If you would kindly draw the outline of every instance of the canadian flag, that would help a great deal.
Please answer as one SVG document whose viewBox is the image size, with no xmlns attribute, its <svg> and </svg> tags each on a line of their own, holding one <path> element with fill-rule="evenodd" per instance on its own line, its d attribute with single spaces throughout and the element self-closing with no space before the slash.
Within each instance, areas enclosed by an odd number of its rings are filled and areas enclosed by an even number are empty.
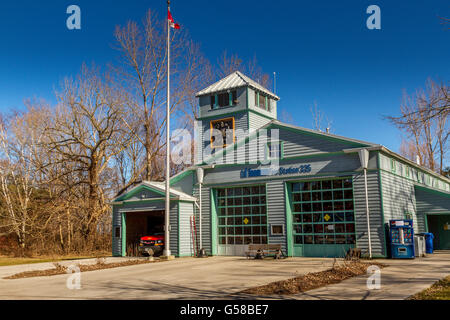
<svg viewBox="0 0 450 320">
<path fill-rule="evenodd" d="M 170 10 L 168 10 L 168 19 L 170 24 L 170 28 L 171 27 L 175 29 L 180 29 L 180 25 L 177 23 L 175 23 L 173 18 L 170 12 Z"/>
</svg>

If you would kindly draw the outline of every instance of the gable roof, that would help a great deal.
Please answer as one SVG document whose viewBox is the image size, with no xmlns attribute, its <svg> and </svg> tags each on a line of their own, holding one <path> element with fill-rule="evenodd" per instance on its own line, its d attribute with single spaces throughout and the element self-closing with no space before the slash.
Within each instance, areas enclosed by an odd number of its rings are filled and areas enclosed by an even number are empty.
<svg viewBox="0 0 450 320">
<path fill-rule="evenodd" d="M 280 98 L 276 95 L 255 81 L 246 76 L 239 71 L 235 71 L 226 77 L 218 81 L 197 93 L 196 96 L 197 97 L 217 92 L 233 89 L 241 87 L 247 86 L 260 91 L 270 96 L 276 100 L 280 100 Z"/>
<path fill-rule="evenodd" d="M 248 143 L 249 140 L 256 138 L 258 130 L 267 129 L 274 127 L 281 127 L 301 133 L 315 135 L 322 138 L 335 140 L 339 142 L 349 143 L 355 146 L 352 148 L 342 148 L 345 153 L 355 152 L 362 147 L 372 151 L 381 151 L 393 156 L 413 166 L 414 167 L 430 174 L 437 178 L 450 183 L 450 179 L 423 166 L 419 165 L 399 154 L 390 150 L 383 145 L 346 137 L 323 132 L 311 129 L 301 127 L 281 122 L 275 119 L 269 122 L 265 125 L 259 128 L 249 135 L 236 141 L 219 152 L 203 160 L 203 164 L 207 163 L 211 163 L 216 159 L 233 150 L 238 146 L 244 143 Z"/>
<path fill-rule="evenodd" d="M 320 131 L 306 128 L 293 125 L 281 122 L 278 120 L 274 119 L 264 126 L 259 129 L 264 129 L 270 127 L 276 126 L 283 127 L 296 131 L 310 134 L 325 138 L 329 138 L 334 139 L 353 144 L 358 145 L 370 146 L 371 147 L 378 146 L 380 145 L 369 142 L 356 139 L 333 134 Z"/>
<path fill-rule="evenodd" d="M 432 175 L 437 178 L 447 182 L 450 183 L 450 179 L 445 176 L 438 173 L 430 169 L 418 164 L 391 150 L 382 145 L 377 145 L 368 149 L 371 151 L 373 150 L 376 151 L 381 151 L 396 158 L 410 165 L 415 168 L 423 171 L 427 173 Z M 358 151 L 355 149 L 346 149 L 343 151 L 348 153 Z"/>
<path fill-rule="evenodd" d="M 232 144 L 221 150 L 217 153 L 212 155 L 206 159 L 203 160 L 203 163 L 209 163 L 214 160 L 222 156 L 228 152 L 234 150 L 234 148 L 240 145 L 244 144 L 253 139 L 256 138 L 258 131 L 264 129 L 269 129 L 275 127 L 280 127 L 284 128 L 288 130 L 292 130 L 302 134 L 306 134 L 318 136 L 319 138 L 335 140 L 335 141 L 343 143 L 347 143 L 356 147 L 376 147 L 380 146 L 380 145 L 369 142 L 341 136 L 301 127 L 284 123 L 274 119 L 269 122 L 256 130 L 249 135 L 240 139 Z"/>
<path fill-rule="evenodd" d="M 139 184 L 131 189 L 127 192 L 117 197 L 113 201 L 113 203 L 116 202 L 124 201 L 128 199 L 133 195 L 143 189 L 147 189 L 161 195 L 161 197 L 165 197 L 165 182 L 144 181 Z M 198 200 L 194 197 L 189 195 L 183 192 L 170 188 L 170 195 L 171 199 L 176 200 L 190 201 L 194 202 Z"/>
<path fill-rule="evenodd" d="M 273 120 L 266 125 L 260 128 L 261 129 L 276 125 L 301 131 L 319 135 L 352 143 L 356 145 L 360 144 L 360 147 L 375 151 L 382 151 L 399 159 L 413 166 L 414 167 L 424 171 L 440 179 L 450 182 L 450 179 L 423 166 L 419 165 L 399 154 L 389 149 L 382 145 L 355 139 L 322 132 L 315 130 L 305 128 L 283 123 L 277 120 Z M 344 149 L 343 152 L 351 152 L 352 149 Z M 359 149 L 357 148 L 353 150 Z"/>
<path fill-rule="evenodd" d="M 170 177 L 170 185 L 174 184 L 183 179 L 188 175 L 193 174 L 194 169 L 195 171 L 195 166 L 191 166 L 191 167 L 186 168 L 178 173 Z"/>
</svg>

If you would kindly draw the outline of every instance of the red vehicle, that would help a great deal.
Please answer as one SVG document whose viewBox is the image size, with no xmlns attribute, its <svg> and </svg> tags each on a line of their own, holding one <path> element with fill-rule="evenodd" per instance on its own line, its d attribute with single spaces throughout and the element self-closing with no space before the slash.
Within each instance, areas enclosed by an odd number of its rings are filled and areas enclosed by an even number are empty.
<svg viewBox="0 0 450 320">
<path fill-rule="evenodd" d="M 144 255 L 155 256 L 159 255 L 163 252 L 164 246 L 164 234 L 162 233 L 155 233 L 154 235 L 148 236 L 144 236 L 140 238 L 139 252 Z"/>
</svg>

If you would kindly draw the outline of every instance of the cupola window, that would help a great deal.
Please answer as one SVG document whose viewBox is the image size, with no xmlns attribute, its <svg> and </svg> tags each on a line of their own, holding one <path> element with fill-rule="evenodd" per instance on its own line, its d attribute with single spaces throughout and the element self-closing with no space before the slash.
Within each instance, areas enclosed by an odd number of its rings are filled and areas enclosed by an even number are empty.
<svg viewBox="0 0 450 320">
<path fill-rule="evenodd" d="M 270 99 L 269 97 L 258 92 L 255 92 L 255 106 L 267 111 L 270 111 Z"/>
<path fill-rule="evenodd" d="M 210 96 L 210 103 L 211 109 L 215 109 L 221 107 L 223 107 L 234 106 L 238 104 L 237 93 L 235 89 L 234 91 L 222 93 Z"/>
<path fill-rule="evenodd" d="M 219 107 L 224 107 L 229 105 L 229 94 L 227 93 L 223 93 L 218 95 L 218 101 Z"/>
</svg>

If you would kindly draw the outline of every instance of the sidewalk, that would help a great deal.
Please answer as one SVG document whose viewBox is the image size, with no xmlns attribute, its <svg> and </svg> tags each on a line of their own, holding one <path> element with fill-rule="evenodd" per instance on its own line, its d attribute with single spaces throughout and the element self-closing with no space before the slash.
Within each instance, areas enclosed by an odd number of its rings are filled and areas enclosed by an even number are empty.
<svg viewBox="0 0 450 320">
<path fill-rule="evenodd" d="M 360 276 L 349 279 L 337 284 L 312 290 L 298 295 L 290 296 L 280 296 L 276 298 L 284 299 L 315 300 L 403 300 L 431 286 L 432 284 L 450 274 L 450 251 L 436 251 L 435 253 L 422 258 L 417 258 L 413 260 L 376 260 L 379 262 L 390 265 L 388 267 L 381 269 L 381 288 L 378 290 L 368 290 L 366 282 L 368 277 L 367 275 Z"/>
<path fill-rule="evenodd" d="M 28 264 L 24 264 L 5 266 L 0 266 L 0 279 L 4 277 L 10 276 L 19 273 L 27 271 L 31 271 L 51 269 L 55 268 L 54 263 L 57 263 L 64 266 L 75 265 L 79 264 L 82 265 L 89 265 L 97 263 L 97 258 L 88 258 L 86 259 L 66 260 L 51 262 L 36 263 Z M 105 263 L 113 263 L 123 262 L 132 259 L 136 259 L 138 258 L 120 257 L 103 257 Z"/>
<path fill-rule="evenodd" d="M 424 258 L 417 258 L 412 261 L 404 260 L 389 260 L 390 267 L 381 270 L 381 289 L 377 290 L 367 290 L 367 276 L 359 277 L 345 281 L 340 284 L 330 287 L 314 290 L 307 294 L 312 299 L 334 299 L 338 296 L 342 299 L 383 300 L 387 299 L 392 300 L 405 299 L 431 286 L 432 284 L 450 274 L 450 252 L 440 251 L 428 256 Z"/>
</svg>

